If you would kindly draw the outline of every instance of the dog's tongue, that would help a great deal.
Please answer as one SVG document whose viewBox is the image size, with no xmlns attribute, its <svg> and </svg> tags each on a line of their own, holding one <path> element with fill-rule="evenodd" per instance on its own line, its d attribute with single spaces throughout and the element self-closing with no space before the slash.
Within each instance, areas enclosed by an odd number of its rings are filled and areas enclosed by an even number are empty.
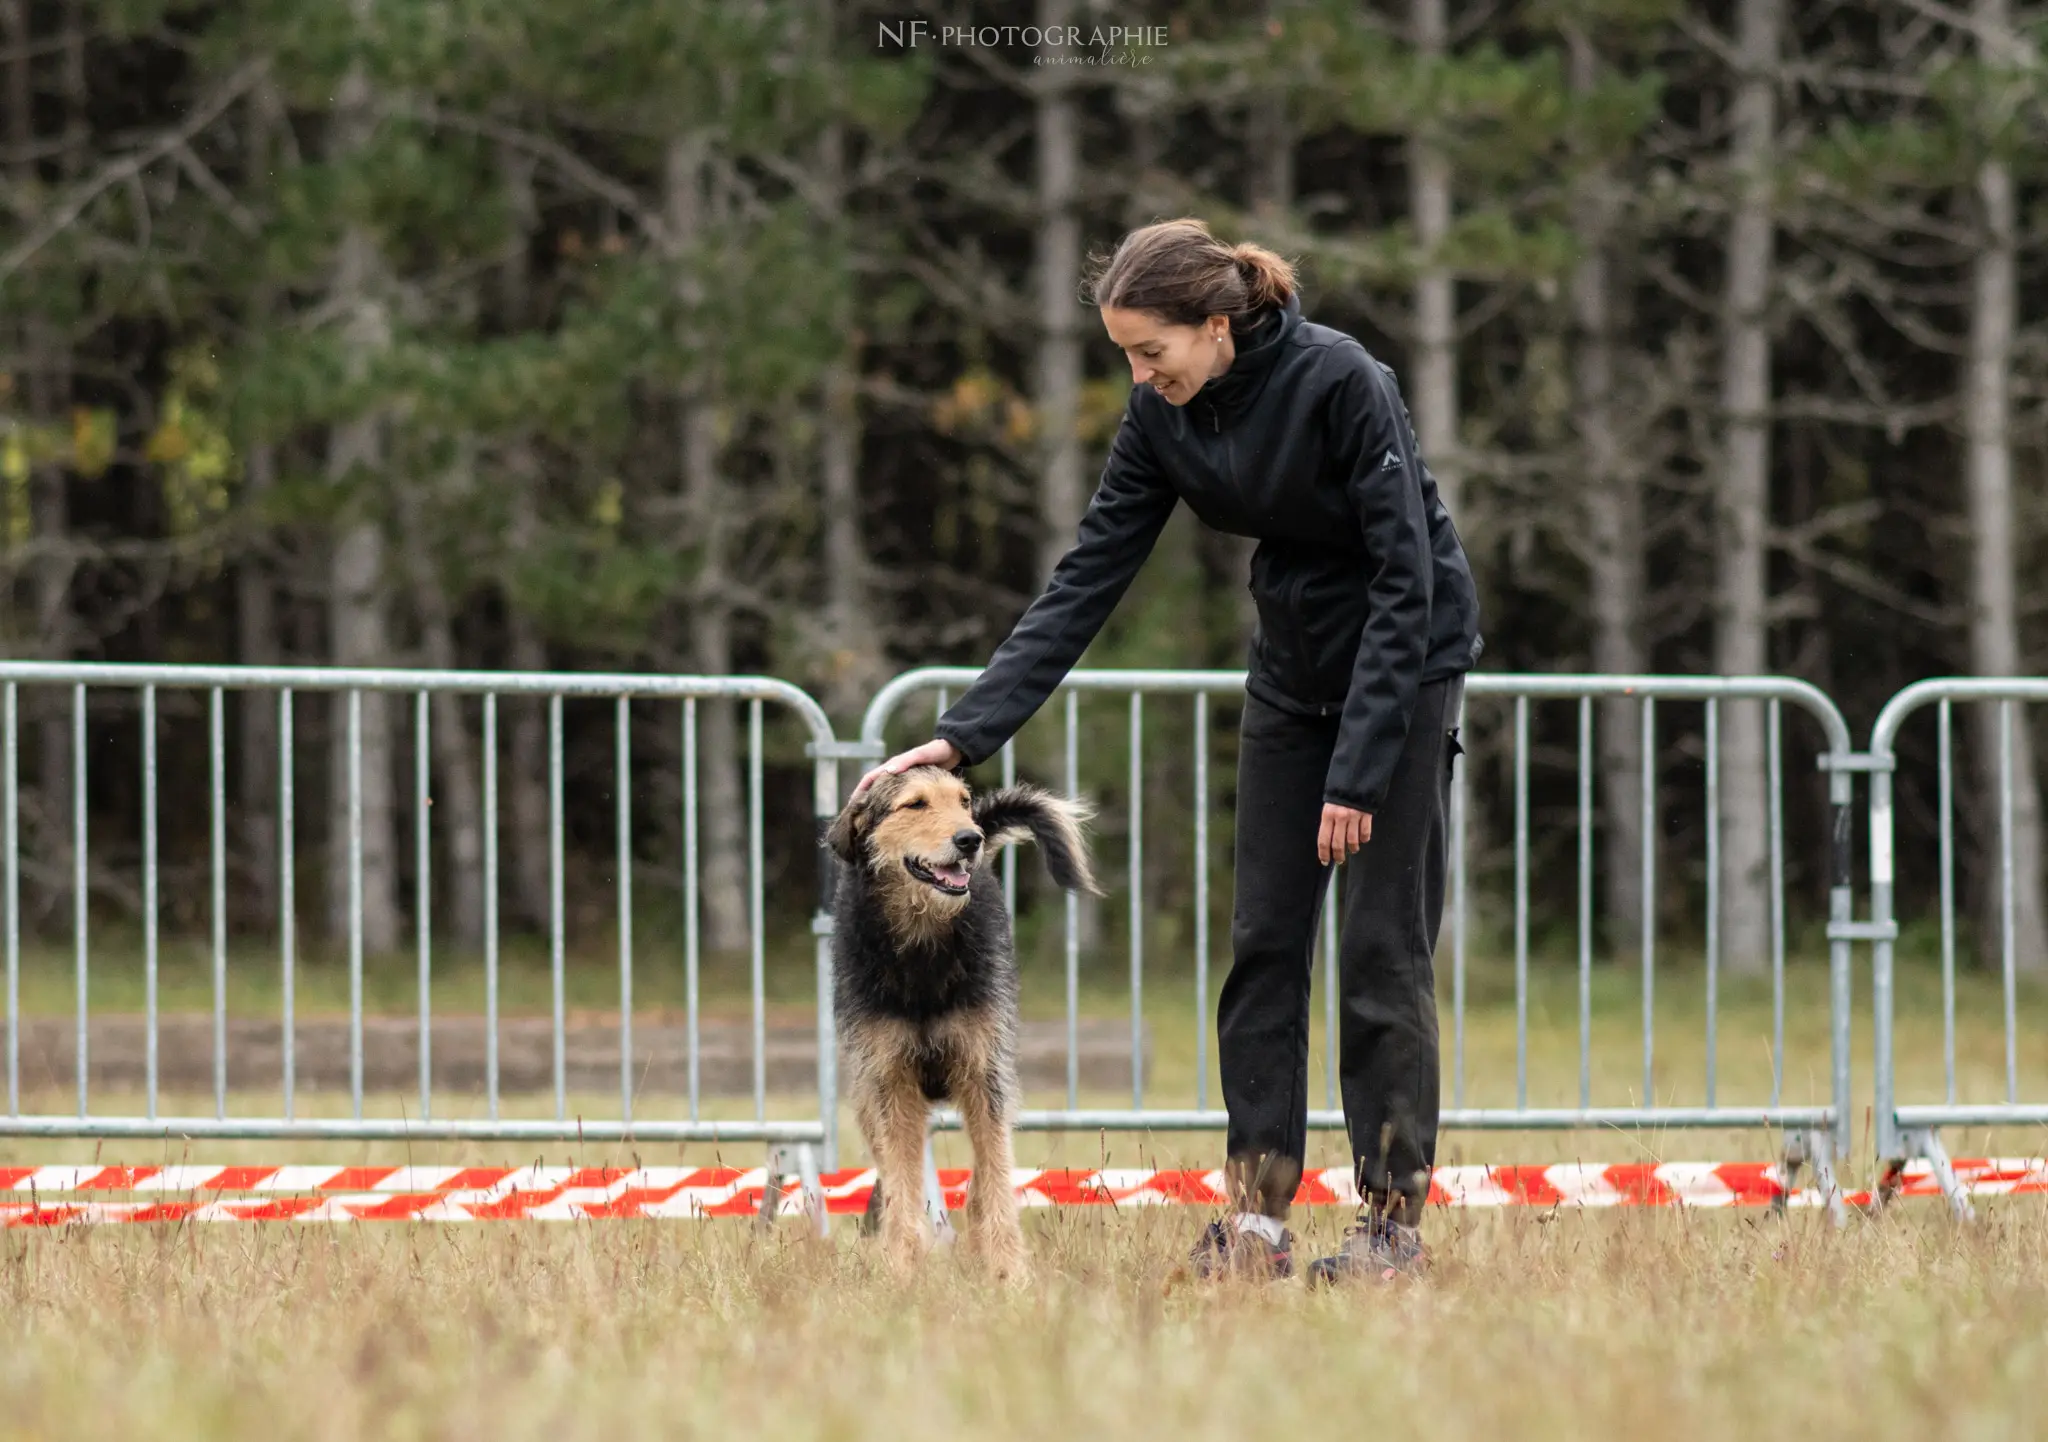
<svg viewBox="0 0 2048 1442">
<path fill-rule="evenodd" d="M 964 865 L 954 864 L 933 867 L 933 875 L 950 884 L 964 886 L 968 881 L 968 873 Z"/>
</svg>

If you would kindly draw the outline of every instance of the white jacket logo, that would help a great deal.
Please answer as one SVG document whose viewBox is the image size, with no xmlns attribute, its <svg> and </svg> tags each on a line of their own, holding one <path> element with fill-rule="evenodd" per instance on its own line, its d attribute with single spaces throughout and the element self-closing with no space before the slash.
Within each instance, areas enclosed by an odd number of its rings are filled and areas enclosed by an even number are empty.
<svg viewBox="0 0 2048 1442">
<path fill-rule="evenodd" d="M 1401 463 L 1397 453 L 1390 449 L 1385 455 L 1380 469 L 1383 470 L 1400 468 Z"/>
</svg>

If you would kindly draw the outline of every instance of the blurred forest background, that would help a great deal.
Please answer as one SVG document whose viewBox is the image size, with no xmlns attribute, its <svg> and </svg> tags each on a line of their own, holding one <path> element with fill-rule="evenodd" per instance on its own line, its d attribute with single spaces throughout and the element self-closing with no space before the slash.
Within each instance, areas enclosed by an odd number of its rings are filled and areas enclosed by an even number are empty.
<svg viewBox="0 0 2048 1442">
<path fill-rule="evenodd" d="M 1835 697 L 1861 741 L 1885 696 L 1923 675 L 2041 672 L 2048 402 L 2048 86 L 2040 11 L 2004 0 L 1400 0 L 961 5 L 940 13 L 835 0 L 0 0 L 0 652 L 20 658 L 775 674 L 811 690 L 848 735 L 877 684 L 911 664 L 984 662 L 1071 540 L 1131 380 L 1078 288 L 1086 256 L 1140 223 L 1190 213 L 1299 262 L 1309 318 L 1349 331 L 1394 367 L 1483 585 L 1488 670 L 1796 674 Z M 1250 623 L 1244 544 L 1181 515 L 1085 664 L 1240 667 Z M 70 693 L 21 689 L 24 922 L 58 932 L 70 906 Z M 405 945 L 411 706 L 365 698 L 366 941 Z M 1760 707 L 1722 713 L 1726 961 L 1763 963 L 1764 727 Z M 236 927 L 276 924 L 277 718 L 268 697 L 232 703 L 230 781 Z M 703 707 L 706 944 L 744 944 L 745 711 Z M 500 722 L 507 923 L 544 923 L 548 900 L 544 710 L 507 701 Z M 1641 732 L 1633 702 L 1600 709 L 1600 909 L 1625 949 L 1640 909 Z M 435 708 L 437 891 L 464 937 L 478 917 L 478 713 Z M 133 912 L 137 819 L 133 698 L 94 699 L 94 904 Z M 303 859 L 332 930 L 343 926 L 339 730 L 310 702 L 301 717 Z M 1964 894 L 1979 917 L 1996 901 L 1996 711 L 1958 711 Z M 778 730 L 770 777 L 774 882 L 793 918 L 809 910 L 812 863 L 803 736 Z M 1829 826 L 1809 733 L 1787 716 L 1787 822 L 1797 914 L 1816 912 Z M 1537 729 L 1537 845 L 1570 865 L 1576 718 L 1566 709 Z M 1673 841 L 1699 851 L 1700 715 L 1669 706 L 1655 763 Z M 1189 887 L 1187 753 L 1176 740 L 1150 766 L 1160 897 Z M 2019 955 L 2046 964 L 2035 752 L 2018 747 Z M 1475 876 L 1498 888 L 1511 792 L 1504 747 L 1475 755 Z M 677 827 L 674 717 L 636 734 L 650 856 Z M 204 855 L 204 728 L 166 754 L 167 836 Z M 941 43 L 940 25 L 1160 26 L 1143 44 Z M 608 784 L 609 712 L 571 731 L 571 777 Z M 609 867 L 608 803 L 573 812 L 571 858 Z M 1907 825 L 1931 825 L 1932 767 L 1900 777 Z M 1121 716 L 1102 712 L 1105 791 L 1121 776 Z M 1538 895 L 1539 922 L 1572 923 L 1568 886 Z M 1701 881 L 1696 864 L 1659 901 L 1683 914 Z M 199 870 L 165 905 L 199 923 Z"/>
</svg>

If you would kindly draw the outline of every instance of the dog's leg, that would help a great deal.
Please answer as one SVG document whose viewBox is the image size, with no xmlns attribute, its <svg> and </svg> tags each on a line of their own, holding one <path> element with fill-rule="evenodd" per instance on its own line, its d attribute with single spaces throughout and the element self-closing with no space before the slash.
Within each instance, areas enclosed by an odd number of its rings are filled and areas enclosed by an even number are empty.
<svg viewBox="0 0 2048 1442">
<path fill-rule="evenodd" d="M 958 1074 L 953 1090 L 973 1152 L 973 1177 L 967 1202 L 967 1238 L 971 1251 L 995 1278 L 1015 1284 L 1029 1280 L 1028 1261 L 1012 1179 L 1013 1155 L 1008 1099 L 1013 1090 L 992 1060 Z"/>
<path fill-rule="evenodd" d="M 867 1091 L 859 1121 L 876 1164 L 881 1191 L 881 1233 L 885 1258 L 900 1275 L 912 1271 L 930 1244 L 930 1226 L 923 1210 L 923 1156 L 928 1105 L 911 1067 L 887 1065 Z"/>
</svg>

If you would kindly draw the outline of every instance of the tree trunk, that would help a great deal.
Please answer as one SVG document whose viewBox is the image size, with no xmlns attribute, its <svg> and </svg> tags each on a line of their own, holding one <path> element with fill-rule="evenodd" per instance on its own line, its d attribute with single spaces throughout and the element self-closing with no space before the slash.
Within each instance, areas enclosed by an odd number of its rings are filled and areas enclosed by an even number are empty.
<svg viewBox="0 0 2048 1442">
<path fill-rule="evenodd" d="M 236 747 L 241 884 L 250 921 L 265 928 L 280 919 L 279 755 L 278 698 L 274 693 L 250 690 L 236 700 L 241 717 Z M 266 526 L 244 536 L 235 568 L 237 655 L 244 666 L 279 665 L 284 654 L 269 552 L 271 534 Z M 248 108 L 247 145 L 254 185 L 263 193 L 277 158 L 271 145 L 284 118 L 275 92 L 266 85 L 259 88 Z M 276 482 L 276 449 L 271 443 L 250 444 L 244 473 L 242 505 L 245 512 L 259 517 Z M 261 327 L 271 322 L 274 298 L 268 282 L 259 282 L 250 295 L 251 325 Z"/>
<path fill-rule="evenodd" d="M 505 696 L 498 705 L 507 730 L 508 764 L 500 768 L 500 785 L 507 793 L 514 912 L 536 928 L 548 925 L 551 903 L 545 700 Z M 533 183 L 535 164 L 531 157 L 508 146 L 500 149 L 500 165 L 516 235 L 498 272 L 507 327 L 523 330 L 535 328 L 530 255 L 531 238 L 540 225 Z M 540 535 L 541 467 L 529 437 L 514 437 L 505 452 L 511 511 L 510 556 L 523 556 Z M 549 666 L 544 636 L 507 588 L 508 661 L 516 672 L 545 672 Z"/>
<path fill-rule="evenodd" d="M 440 774 L 432 793 L 438 802 L 429 813 L 435 829 L 445 836 L 452 879 L 453 929 L 458 946 L 471 950 L 481 949 L 483 939 L 484 886 L 479 754 L 465 723 L 460 697 L 441 691 L 431 698 L 429 719 L 433 768 Z M 425 518 L 418 504 L 401 499 L 405 557 L 427 664 L 434 670 L 453 671 L 459 665 L 451 607 L 425 538 Z M 416 904 L 429 905 L 425 896 Z"/>
<path fill-rule="evenodd" d="M 835 318 L 834 329 L 844 348 L 823 375 L 819 441 L 826 587 L 823 701 L 836 726 L 856 726 L 870 694 L 883 680 L 882 628 L 871 602 L 858 467 L 861 437 L 857 399 L 862 347 L 852 306 Z M 821 222 L 838 241 L 841 264 L 852 266 L 852 226 L 846 207 L 845 132 L 835 108 L 819 140 Z M 837 0 L 821 0 L 821 31 L 828 41 L 837 37 Z"/>
<path fill-rule="evenodd" d="M 54 460 L 34 461 L 28 475 L 31 629 L 24 639 L 28 655 L 50 660 L 69 659 L 75 644 L 72 581 L 75 558 L 68 530 L 68 499 L 64 467 Z M 25 717 L 35 737 L 35 789 L 25 809 L 31 831 L 27 844 L 59 886 L 68 887 L 71 874 L 71 697 L 69 687 L 29 687 L 23 697 Z M 26 0 L 8 0 L 1 12 L 7 44 L 7 139 L 15 184 L 23 198 L 38 193 L 32 17 Z M 40 433 L 55 425 L 68 396 L 68 366 L 49 322 L 32 299 L 25 304 L 17 302 L 9 329 L 19 357 L 19 382 L 30 428 Z M 38 911 L 58 905 L 63 893 L 53 888 L 39 900 Z M 75 14 L 66 6 L 65 24 L 75 24 Z"/>
<path fill-rule="evenodd" d="M 1450 228 L 1452 209 L 1451 178 L 1448 162 L 1429 134 L 1429 121 L 1419 122 L 1409 141 L 1410 208 L 1422 262 L 1414 293 L 1414 364 L 1409 393 L 1421 453 L 1436 478 L 1444 504 L 1454 518 L 1462 519 L 1462 481 L 1458 450 L 1457 324 L 1455 275 L 1441 262 L 1440 252 Z M 1443 57 L 1447 43 L 1447 0 L 1411 0 L 1411 20 L 1417 52 L 1429 60 Z"/>
<path fill-rule="evenodd" d="M 1981 165 L 1974 181 L 1984 230 L 1971 269 L 1971 313 L 1963 404 L 1967 451 L 1967 505 L 1971 540 L 1969 653 L 1973 674 L 2006 678 L 2025 674 L 2019 635 L 2019 605 L 2014 537 L 2019 520 L 2014 503 L 2009 386 L 2019 305 L 2017 266 L 2017 209 L 2012 171 L 2002 159 Z M 1972 705 L 1982 824 L 1979 912 L 1982 962 L 1997 965 L 2005 932 L 2000 827 L 2002 786 L 2012 787 L 2013 947 L 2017 965 L 2031 971 L 2048 970 L 2048 916 L 2044 916 L 2040 796 L 2025 709 L 2015 706 L 2011 775 L 2003 774 L 1999 703 Z M 2008 0 L 1977 0 L 1973 8 L 1980 58 L 1993 65 L 2016 60 Z"/>
<path fill-rule="evenodd" d="M 330 645 L 336 666 L 387 666 L 390 660 L 385 611 L 384 537 L 359 470 L 374 475 L 384 463 L 381 418 L 374 413 L 335 424 L 329 438 L 327 469 L 331 484 L 355 488 L 332 553 L 329 599 Z M 362 939 L 366 952 L 389 952 L 398 946 L 400 927 L 397 893 L 396 816 L 392 735 L 388 704 L 382 693 L 364 691 L 360 699 L 361 901 Z M 354 221 L 345 227 L 338 250 L 332 299 L 343 320 L 349 365 L 360 375 L 373 352 L 388 343 L 388 322 L 376 291 L 380 264 L 368 226 Z M 350 919 L 349 735 L 346 694 L 335 695 L 331 711 L 328 852 L 328 925 L 333 937 L 346 937 Z M 335 101 L 333 155 L 339 160 L 365 147 L 374 124 L 367 74 L 359 63 L 346 75 Z M 366 22 L 369 0 L 351 0 L 358 25 Z"/>
<path fill-rule="evenodd" d="M 1762 675 L 1769 669 L 1766 531 L 1770 514 L 1770 342 L 1767 316 L 1775 240 L 1770 174 L 1776 143 L 1776 79 L 1784 0 L 1740 0 L 1736 45 L 1738 66 L 1730 165 L 1737 187 L 1729 232 L 1720 391 L 1725 453 L 1717 501 L 1715 666 L 1722 675 Z M 1763 707 L 1746 701 L 1721 708 L 1722 867 L 1720 931 L 1723 963 L 1731 972 L 1754 973 L 1766 967 L 1769 943 L 1768 868 L 1768 804 Z"/>
<path fill-rule="evenodd" d="M 236 749 L 238 796 L 242 843 L 241 884 L 251 922 L 267 927 L 278 919 L 279 881 L 278 699 L 275 693 L 250 689 L 238 698 L 241 719 Z M 245 548 L 235 569 L 237 650 L 241 665 L 273 666 L 282 660 L 275 593 L 261 540 Z M 275 482 L 275 450 L 268 443 L 250 446 L 245 474 L 245 505 L 256 510 Z"/>
<path fill-rule="evenodd" d="M 1643 622 L 1647 590 L 1644 561 L 1641 477 L 1624 444 L 1622 411 L 1616 396 L 1616 326 L 1613 273 L 1614 181 L 1603 166 L 1580 177 L 1576 210 L 1581 222 L 1581 257 L 1571 277 L 1571 301 L 1577 340 L 1574 361 L 1577 424 L 1584 457 L 1584 488 L 1594 671 L 1606 674 L 1641 674 L 1649 669 Z M 1604 912 L 1614 946 L 1639 933 L 1641 918 L 1641 703 L 1618 699 L 1600 703 L 1596 729 L 1603 827 Z M 1575 30 L 1568 35 L 1571 86 L 1580 94 L 1592 90 L 1598 79 L 1598 56 L 1588 36 Z"/>
<path fill-rule="evenodd" d="M 700 560 L 689 600 L 688 635 L 690 662 L 700 675 L 728 675 L 732 667 L 731 614 L 724 583 L 730 490 L 719 470 L 714 380 L 701 371 L 678 396 L 685 544 L 695 550 Z M 745 758 L 736 715 L 742 703 L 708 702 L 699 705 L 699 808 L 701 873 L 699 891 L 703 944 L 711 950 L 735 951 L 746 947 L 750 934 L 745 865 L 747 833 L 740 771 Z M 671 140 L 665 163 L 665 214 L 678 249 L 679 285 L 688 308 L 699 301 L 701 284 L 691 268 L 703 262 L 691 252 L 704 236 L 705 144 L 701 136 Z"/>
<path fill-rule="evenodd" d="M 1038 216 L 1035 253 L 1039 316 L 1035 408 L 1038 426 L 1040 503 L 1043 530 L 1038 578 L 1041 586 L 1076 539 L 1087 496 L 1079 434 L 1083 357 L 1079 288 L 1083 246 L 1079 208 L 1080 118 L 1073 87 L 1074 67 L 1057 63 L 1068 47 L 1045 44 L 1039 52 L 1049 60 L 1037 78 L 1036 109 Z M 1079 946 L 1090 952 L 1101 948 L 1103 929 L 1100 899 L 1081 893 L 1075 913 Z M 1073 16 L 1073 0 L 1038 0 L 1037 22 L 1048 31 L 1065 30 Z"/>
<path fill-rule="evenodd" d="M 1040 585 L 1075 541 L 1086 498 L 1077 429 L 1083 362 L 1078 291 L 1082 243 L 1078 207 L 1079 169 L 1078 115 L 1072 92 L 1073 67 L 1051 62 L 1037 78 L 1036 107 L 1038 214 L 1035 256 L 1039 318 L 1035 372 L 1041 538 L 1038 575 Z M 1038 24 L 1064 30 L 1071 18 L 1072 0 L 1038 0 Z M 1041 52 L 1050 58 L 1066 53 L 1064 47 L 1048 46 Z"/>
</svg>

